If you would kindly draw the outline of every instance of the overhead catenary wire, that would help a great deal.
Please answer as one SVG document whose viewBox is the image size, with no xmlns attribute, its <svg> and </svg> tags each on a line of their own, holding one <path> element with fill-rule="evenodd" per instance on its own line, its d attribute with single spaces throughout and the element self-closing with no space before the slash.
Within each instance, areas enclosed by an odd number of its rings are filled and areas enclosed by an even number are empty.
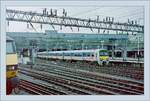
<svg viewBox="0 0 150 101">
<path fill-rule="evenodd" d="M 100 7 L 96 8 L 84 11 L 76 13 L 77 14 L 73 14 L 70 16 L 77 16 L 82 15 L 88 13 L 90 13 L 98 9 L 100 9 Z"/>
</svg>

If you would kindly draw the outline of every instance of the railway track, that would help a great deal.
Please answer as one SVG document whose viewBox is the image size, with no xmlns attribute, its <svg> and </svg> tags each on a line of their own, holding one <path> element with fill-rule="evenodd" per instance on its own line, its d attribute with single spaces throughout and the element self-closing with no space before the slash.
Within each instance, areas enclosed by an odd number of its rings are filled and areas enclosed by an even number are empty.
<svg viewBox="0 0 150 101">
<path fill-rule="evenodd" d="M 113 76 L 112 78 L 104 76 L 104 74 L 100 76 L 97 75 L 93 73 L 89 72 L 88 73 L 83 71 L 70 69 L 71 68 L 64 68 L 57 66 L 56 67 L 53 65 L 51 66 L 54 66 L 50 68 L 50 66 L 52 65 L 42 64 L 40 68 L 43 68 L 44 65 L 46 65 L 45 68 L 46 70 L 45 71 L 56 74 L 60 75 L 64 75 L 70 77 L 80 79 L 82 80 L 83 79 L 87 81 L 99 83 L 102 84 L 100 83 L 105 83 L 106 86 L 106 83 L 111 83 L 110 85 L 112 85 L 112 82 L 114 84 L 120 85 L 120 89 L 121 88 L 126 86 L 127 88 L 125 89 L 131 90 L 131 88 L 134 89 L 134 88 L 137 89 L 138 87 L 142 90 L 144 90 L 143 85 L 143 83 L 136 81 L 132 80 L 134 81 L 129 80 L 131 81 L 127 80 L 129 81 L 125 80 L 120 80 L 119 78 L 113 79 Z M 104 81 L 107 79 L 107 82 Z M 97 80 L 98 81 L 93 81 L 93 80 Z M 40 65 L 41 64 L 37 65 L 40 66 Z M 88 80 L 86 79 L 89 78 Z M 47 68 L 48 66 L 49 68 Z M 115 86 L 117 85 L 113 85 Z"/>
<path fill-rule="evenodd" d="M 87 63 L 83 64 L 80 64 L 79 68 L 80 67 L 86 67 L 87 65 L 87 69 L 90 71 L 97 71 L 101 73 L 104 73 L 113 75 L 126 77 L 133 78 L 134 79 L 143 81 L 144 77 L 144 72 L 143 68 L 137 68 L 139 69 L 135 68 L 125 67 L 117 66 L 113 65 L 115 66 L 103 66 L 91 65 Z M 73 65 L 72 63 L 72 65 L 71 68 Z"/>
<path fill-rule="evenodd" d="M 84 89 L 80 88 L 80 85 L 83 85 L 75 82 L 74 83 L 73 85 L 72 82 L 68 80 L 65 80 L 61 78 L 59 78 L 54 75 L 48 76 L 46 73 L 46 75 L 42 73 L 38 73 L 34 71 L 20 69 L 22 70 L 21 73 L 35 78 L 38 79 L 48 82 L 48 83 L 58 85 L 63 87 L 71 91 L 81 95 L 86 95 L 99 94 L 100 92 L 104 94 L 110 94 L 112 93 L 108 93 L 101 91 L 98 93 L 89 91 L 89 90 Z"/>
<path fill-rule="evenodd" d="M 137 80 L 143 81 L 144 79 L 144 69 L 142 68 L 137 68 L 133 67 L 135 68 L 127 67 L 113 66 L 114 67 L 107 66 L 109 67 L 103 66 L 105 67 L 100 66 L 102 67 L 93 64 L 87 63 L 83 63 L 73 62 L 71 63 L 61 62 L 61 66 L 62 66 L 70 68 L 74 68 L 86 70 L 91 71 L 103 73 L 114 75 L 119 76 L 131 78 Z M 49 62 L 45 60 L 37 59 L 38 63 L 46 63 L 48 64 Z M 78 67 L 77 65 L 78 63 Z M 81 67 L 83 68 L 80 68 Z"/>
<path fill-rule="evenodd" d="M 91 77 L 95 76 L 93 77 L 97 76 L 94 74 L 99 74 L 97 75 L 101 74 L 105 75 L 106 74 L 95 72 L 91 72 L 76 68 L 69 68 L 66 66 L 59 65 L 54 63 L 36 63 L 38 64 L 35 64 L 39 66 L 35 66 L 37 67 L 33 69 L 38 69 L 45 70 L 43 69 L 50 70 L 48 69 L 52 70 L 50 69 L 55 70 L 57 69 L 58 71 L 58 69 L 62 71 L 65 71 L 77 74 L 81 74 L 85 76 L 85 74 L 89 73 L 88 74 L 87 76 L 90 74 Z M 134 81 L 137 82 L 141 82 L 138 80 L 131 79 L 130 82 Z M 143 83 L 142 81 L 141 83 Z M 85 73 L 82 73 L 83 72 Z"/>
<path fill-rule="evenodd" d="M 92 86 L 92 81 L 94 86 L 96 86 L 100 87 L 96 84 L 100 84 L 102 87 L 102 84 L 104 88 L 109 88 L 110 85 L 114 91 L 115 89 L 116 91 L 119 90 L 118 91 L 122 89 L 124 90 L 124 93 L 129 93 L 128 90 L 135 92 L 143 93 L 144 87 L 143 89 L 143 84 L 131 81 L 128 81 L 128 82 L 125 80 L 119 80 L 115 79 L 102 76 L 98 76 L 90 73 L 81 72 L 77 71 L 79 72 L 76 71 L 59 68 L 60 69 L 56 68 L 58 69 L 54 68 L 48 68 L 45 70 L 43 70 L 53 74 L 57 74 L 63 76 L 72 78 L 80 80 L 83 80 L 80 82 L 84 83 L 82 82 L 85 81 L 91 83 Z M 41 70 L 40 68 L 39 70 Z M 117 89 L 118 87 L 119 89 Z M 136 90 L 137 89 L 139 90 Z"/>
<path fill-rule="evenodd" d="M 32 94 L 39 95 L 66 95 L 67 93 L 61 91 L 57 91 L 57 90 L 52 88 L 47 85 L 46 85 L 39 83 L 35 83 L 31 81 L 27 80 L 25 80 L 21 79 L 20 82 L 19 88 L 22 89 L 23 89 L 28 92 Z"/>
<path fill-rule="evenodd" d="M 20 83 L 19 88 L 23 89 L 32 94 L 39 95 L 44 95 L 42 94 L 50 95 L 55 94 L 50 92 L 46 90 L 48 89 L 43 88 L 40 84 L 40 87 L 39 85 L 32 82 L 27 81 L 25 80 L 21 80 Z"/>
<path fill-rule="evenodd" d="M 125 94 L 138 95 L 143 94 L 143 85 L 141 84 L 136 83 L 130 84 L 132 83 L 126 80 L 120 80 L 122 79 L 116 80 L 111 78 L 98 76 L 92 74 L 86 73 L 77 72 L 60 70 L 59 69 L 57 70 L 53 68 L 50 69 L 46 72 L 49 72 L 49 74 L 45 73 L 47 74 L 39 73 L 39 70 L 38 73 L 32 70 L 22 69 L 21 67 L 21 73 L 27 74 L 36 78 L 41 79 L 48 82 L 57 84 L 61 85 L 65 86 L 63 87 L 70 86 L 70 90 L 72 90 L 74 86 L 74 90 L 76 87 L 76 93 L 81 94 L 82 91 L 82 94 L 101 94 L 114 95 Z M 77 91 L 77 87 L 79 91 L 81 92 Z M 27 72 L 22 72 L 25 71 Z M 48 69 L 48 66 L 47 67 Z"/>
</svg>

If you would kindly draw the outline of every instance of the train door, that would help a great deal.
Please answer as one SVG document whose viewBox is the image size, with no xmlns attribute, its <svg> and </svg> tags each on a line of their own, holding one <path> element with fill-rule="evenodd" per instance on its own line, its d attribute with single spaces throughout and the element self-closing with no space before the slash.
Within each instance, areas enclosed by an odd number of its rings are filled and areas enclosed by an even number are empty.
<svg viewBox="0 0 150 101">
<path fill-rule="evenodd" d="M 99 52 L 99 50 L 96 50 L 96 61 L 97 61 L 100 66 L 101 64 Z"/>
</svg>

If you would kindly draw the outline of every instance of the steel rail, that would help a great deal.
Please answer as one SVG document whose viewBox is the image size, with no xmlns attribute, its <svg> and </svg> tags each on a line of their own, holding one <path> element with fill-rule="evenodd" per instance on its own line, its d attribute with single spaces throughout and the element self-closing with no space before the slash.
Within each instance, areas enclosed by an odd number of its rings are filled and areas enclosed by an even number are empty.
<svg viewBox="0 0 150 101">
<path fill-rule="evenodd" d="M 65 78 L 61 76 L 52 75 L 48 75 L 51 77 L 48 78 L 51 78 L 53 80 L 55 80 L 62 83 L 67 82 L 68 82 L 69 79 L 69 83 L 75 86 L 76 85 L 77 86 L 78 84 L 78 86 L 83 88 L 84 86 L 86 89 L 90 89 L 88 88 L 96 90 L 98 92 L 99 92 L 98 88 L 103 88 L 103 92 L 110 93 L 111 92 L 112 94 L 116 94 L 118 93 L 114 93 L 113 90 L 116 91 L 120 91 L 120 94 L 122 92 L 123 94 L 123 91 L 125 95 L 125 93 L 128 94 L 133 94 L 137 95 L 138 94 L 142 94 L 142 92 L 135 90 L 129 90 L 128 88 L 128 92 L 126 88 L 126 91 L 124 87 L 124 89 L 120 89 L 118 86 L 118 90 L 116 85 L 116 88 L 113 88 L 113 87 L 109 85 L 110 86 L 106 85 L 108 86 L 104 85 L 102 85 L 104 86 L 100 85 L 89 82 L 85 81 L 87 82 L 79 80 L 71 79 L 65 77 Z M 47 75 L 46 75 L 44 77 L 48 76 L 47 77 L 49 76 Z M 35 72 L 31 71 L 34 73 L 37 73 Z M 106 91 L 109 89 L 110 91 Z M 59 80 L 60 78 L 61 80 L 61 81 Z M 62 80 L 64 82 L 61 82 Z M 82 83 L 82 87 L 81 85 Z M 97 86 L 97 90 L 96 88 Z M 105 91 L 104 89 L 105 87 Z M 83 85 L 84 84 L 86 85 Z"/>
</svg>

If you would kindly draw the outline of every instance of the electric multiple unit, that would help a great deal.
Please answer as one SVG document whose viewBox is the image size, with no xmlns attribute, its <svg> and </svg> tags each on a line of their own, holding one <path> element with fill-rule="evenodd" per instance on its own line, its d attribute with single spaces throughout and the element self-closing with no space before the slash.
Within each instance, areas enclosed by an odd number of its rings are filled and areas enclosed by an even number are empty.
<svg viewBox="0 0 150 101">
<path fill-rule="evenodd" d="M 48 51 L 42 52 L 38 52 L 38 55 L 36 55 L 40 58 L 45 58 L 49 59 L 48 58 L 52 59 L 56 59 L 71 60 L 78 60 L 93 61 L 97 61 L 99 65 L 108 64 L 109 62 L 109 55 L 107 50 L 103 49 L 95 49 L 91 50 L 77 50 L 61 51 L 50 51 L 46 52 Z"/>
</svg>

